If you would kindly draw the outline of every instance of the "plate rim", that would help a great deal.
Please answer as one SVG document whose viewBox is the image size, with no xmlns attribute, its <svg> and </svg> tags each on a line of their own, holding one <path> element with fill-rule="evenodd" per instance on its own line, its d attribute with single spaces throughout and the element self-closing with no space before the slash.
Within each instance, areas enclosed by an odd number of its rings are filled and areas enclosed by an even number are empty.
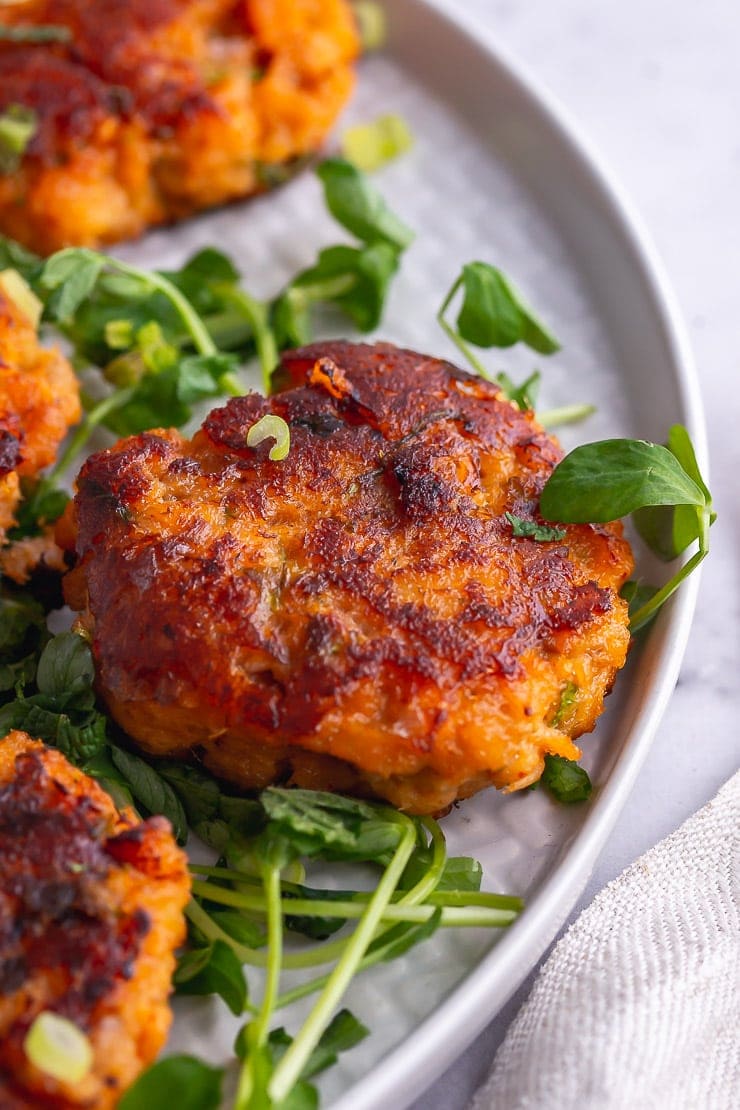
<svg viewBox="0 0 740 1110">
<path fill-rule="evenodd" d="M 526 977 L 567 918 L 587 882 L 597 858 L 621 812 L 646 757 L 675 686 L 687 644 L 701 576 L 695 573 L 662 611 L 652 635 L 659 636 L 657 673 L 628 731 L 622 749 L 586 820 L 548 879 L 544 881 L 518 921 L 417 1028 L 331 1105 L 331 1110 L 401 1110 L 431 1086 L 491 1020 Z M 403 0 L 407 7 L 431 14 L 501 72 L 542 121 L 600 194 L 652 298 L 653 315 L 663 329 L 682 415 L 691 435 L 702 472 L 708 473 L 707 439 L 703 405 L 692 351 L 678 301 L 644 223 L 613 174 L 558 99 L 531 72 L 529 68 L 498 43 L 490 27 L 444 0 Z"/>
</svg>

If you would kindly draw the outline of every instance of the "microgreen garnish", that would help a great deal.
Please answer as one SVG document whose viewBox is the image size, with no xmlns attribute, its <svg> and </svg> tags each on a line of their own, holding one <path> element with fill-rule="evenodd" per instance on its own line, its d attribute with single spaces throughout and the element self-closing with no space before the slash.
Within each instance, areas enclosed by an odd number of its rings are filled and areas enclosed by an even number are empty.
<svg viewBox="0 0 740 1110">
<path fill-rule="evenodd" d="M 406 249 L 414 239 L 414 234 L 391 210 L 377 189 L 356 167 L 346 160 L 334 158 L 321 162 L 316 171 L 324 187 L 327 207 L 337 221 L 361 241 L 370 244 L 382 242 L 400 252 Z"/>
<path fill-rule="evenodd" d="M 559 728 L 569 715 L 578 698 L 579 688 L 575 683 L 568 682 L 562 692 L 557 709 L 550 723 L 552 727 Z"/>
<path fill-rule="evenodd" d="M 494 379 L 499 386 L 501 391 L 507 399 L 515 403 L 521 411 L 535 410 L 541 379 L 540 371 L 535 371 L 522 382 L 518 386 L 505 371 L 497 373 Z"/>
<path fill-rule="evenodd" d="M 487 263 L 476 261 L 464 266 L 462 272 L 452 285 L 438 313 L 438 320 L 443 329 L 480 376 L 489 376 L 471 349 L 469 343 L 481 348 L 508 347 L 521 342 L 541 354 L 551 354 L 559 349 L 559 343 L 529 307 L 512 281 L 498 269 Z M 455 329 L 444 315 L 461 289 L 464 294 Z"/>
<path fill-rule="evenodd" d="M 410 149 L 413 144 L 413 137 L 405 120 L 396 114 L 383 115 L 368 123 L 356 125 L 345 130 L 341 139 L 342 152 L 348 160 L 364 172 L 373 172 Z"/>
<path fill-rule="evenodd" d="M 20 104 L 10 104 L 0 116 L 0 173 L 5 174 L 14 173 L 19 167 L 24 154 L 38 128 L 38 118 L 33 109 Z"/>
<path fill-rule="evenodd" d="M 318 1096 L 307 1080 L 367 1033 L 348 1011 L 335 1012 L 352 978 L 361 971 L 397 957 L 432 936 L 439 927 L 506 927 L 522 908 L 518 898 L 480 892 L 481 866 L 469 857 L 448 858 L 442 828 L 431 818 L 410 818 L 384 805 L 308 790 L 267 788 L 255 800 L 228 796 L 205 771 L 169 760 L 154 764 L 122 747 L 95 705 L 92 657 L 88 643 L 76 633 L 61 633 L 42 646 L 40 627 L 43 617 L 37 605 L 4 598 L 0 664 L 24 666 L 22 685 L 0 710 L 0 736 L 15 726 L 27 729 L 63 751 L 72 762 L 99 780 L 119 805 L 136 805 L 145 812 L 167 815 L 182 842 L 188 827 L 211 836 L 229 865 L 191 865 L 193 899 L 188 908 L 190 946 L 180 959 L 174 982 L 179 994 L 218 994 L 233 1013 L 252 1015 L 239 1036 L 238 1053 L 243 1060 L 236 1107 L 249 1110 L 305 1095 L 317 1107 Z M 219 1090 L 222 1073 L 190 1058 L 161 1061 L 141 1077 L 122 1105 L 161 1106 L 170 1079 L 175 1088 L 185 1073 L 207 1093 Z M 305 868 L 330 861 L 340 867 L 359 862 L 381 870 L 374 892 L 353 889 L 350 871 L 345 889 L 328 891 L 311 883 Z M 276 1011 L 315 992 L 319 997 L 296 1038 L 270 1028 Z M 266 982 L 261 1002 L 251 1002 L 244 966 L 265 968 Z M 286 939 L 295 934 L 319 943 L 291 950 Z M 302 973 L 298 984 L 283 986 L 284 977 L 294 972 Z M 311 968 L 325 969 L 311 979 L 304 976 Z"/>
<path fill-rule="evenodd" d="M 80 1083 L 90 1071 L 93 1063 L 93 1050 L 89 1039 L 81 1029 L 68 1019 L 51 1011 L 42 1011 L 34 1019 L 24 1040 L 23 1046 L 26 1057 L 39 1070 L 56 1080 L 70 1084 Z"/>
<path fill-rule="evenodd" d="M 674 555 L 698 539 L 698 549 L 673 577 L 635 612 L 630 621 L 631 631 L 637 631 L 652 618 L 660 607 L 707 555 L 709 547 L 709 529 L 715 518 L 710 494 L 699 472 L 690 438 L 682 425 L 671 428 L 669 440 L 674 449 L 640 440 L 617 439 L 602 441 L 576 448 L 553 471 L 541 494 L 540 510 L 545 519 L 563 523 L 608 522 L 645 509 L 670 508 L 674 510 L 672 540 Z M 643 517 L 643 533 L 652 536 L 646 528 Z"/>
<path fill-rule="evenodd" d="M 567 804 L 588 800 L 592 792 L 592 784 L 587 772 L 578 763 L 556 755 L 546 755 L 545 760 L 545 766 L 540 781 L 549 791 L 557 801 Z"/>
<path fill-rule="evenodd" d="M 520 518 L 507 511 L 504 515 L 512 529 L 512 535 L 516 538 L 530 538 L 538 542 L 551 542 L 563 540 L 568 533 L 563 529 Z"/>
<path fill-rule="evenodd" d="M 72 35 L 70 28 L 64 25 L 44 24 L 28 25 L 19 24 L 10 26 L 0 26 L 0 41 L 6 41 L 16 43 L 42 44 L 47 43 L 66 43 L 71 41 Z"/>
<path fill-rule="evenodd" d="M 353 9 L 357 20 L 363 51 L 369 52 L 381 49 L 385 44 L 387 36 L 387 25 L 385 13 L 381 5 L 373 0 L 353 0 Z"/>
<path fill-rule="evenodd" d="M 287 457 L 290 447 L 290 428 L 284 419 L 274 414 L 266 414 L 248 429 L 246 441 L 248 447 L 255 448 L 267 439 L 274 439 L 274 443 L 269 452 L 268 458 L 272 461 L 282 461 Z"/>
<path fill-rule="evenodd" d="M 225 1069 L 210 1066 L 194 1057 L 186 1055 L 176 1055 L 164 1058 L 145 1071 L 123 1095 L 118 1104 L 119 1110 L 169 1110 L 174 1105 L 180 1110 L 219 1110 L 222 1104 L 222 1088 Z"/>
</svg>

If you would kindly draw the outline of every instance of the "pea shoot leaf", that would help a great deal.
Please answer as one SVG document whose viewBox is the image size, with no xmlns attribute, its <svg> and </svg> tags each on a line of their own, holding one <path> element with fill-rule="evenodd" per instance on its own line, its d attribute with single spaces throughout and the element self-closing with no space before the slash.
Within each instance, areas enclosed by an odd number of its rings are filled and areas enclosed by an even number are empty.
<svg viewBox="0 0 740 1110">
<path fill-rule="evenodd" d="M 221 1105 L 224 1069 L 210 1066 L 192 1056 L 176 1055 L 162 1059 L 143 1072 L 132 1086 L 124 1094 L 118 1104 L 119 1110 L 170 1110 L 174 1105 L 179 1110 L 218 1110 Z"/>
<path fill-rule="evenodd" d="M 577 763 L 560 756 L 548 754 L 545 758 L 545 767 L 540 780 L 557 801 L 568 804 L 588 800 L 592 792 L 592 784 L 587 772 Z"/>
<path fill-rule="evenodd" d="M 180 844 L 187 840 L 187 821 L 184 809 L 177 795 L 167 781 L 149 764 L 139 757 L 120 747 L 112 747 L 111 757 L 114 764 L 124 777 L 134 798 L 151 814 L 159 814 L 167 817 L 173 828 L 173 833 Z"/>
<path fill-rule="evenodd" d="M 686 472 L 671 451 L 660 445 L 639 440 L 612 439 L 577 447 L 558 464 L 544 487 L 540 500 L 540 511 L 547 520 L 570 523 L 605 522 L 619 519 L 645 506 L 682 504 L 702 507 L 706 504 L 704 492 Z"/>
<path fill-rule="evenodd" d="M 542 354 L 551 354 L 559 349 L 559 344 L 526 303 L 512 281 L 498 269 L 488 263 L 477 261 L 465 265 L 462 272 L 463 300 L 457 321 L 458 332 L 463 339 L 483 348 L 512 346 L 519 341 Z"/>
<path fill-rule="evenodd" d="M 244 1012 L 247 1000 L 247 984 L 241 963 L 231 947 L 221 940 L 216 940 L 206 948 L 196 948 L 184 953 L 172 978 L 178 994 L 200 996 L 216 993 L 224 1000 L 233 1014 L 238 1016 Z"/>
<path fill-rule="evenodd" d="M 405 250 L 414 239 L 414 233 L 393 213 L 380 193 L 364 174 L 349 162 L 343 159 L 332 158 L 326 160 L 319 165 L 316 172 L 323 185 L 327 207 L 336 220 L 360 240 L 368 244 L 383 242 L 401 251 Z"/>
<path fill-rule="evenodd" d="M 514 402 L 521 411 L 531 411 L 535 409 L 541 380 L 541 375 L 539 371 L 535 371 L 520 384 L 516 385 L 507 373 L 501 371 L 496 375 L 495 380 L 508 400 Z"/>
</svg>

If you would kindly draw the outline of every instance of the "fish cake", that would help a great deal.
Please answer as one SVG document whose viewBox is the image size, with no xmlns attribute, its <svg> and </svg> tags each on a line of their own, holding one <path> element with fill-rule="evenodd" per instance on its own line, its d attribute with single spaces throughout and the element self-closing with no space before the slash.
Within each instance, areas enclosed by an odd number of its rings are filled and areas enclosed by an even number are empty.
<svg viewBox="0 0 740 1110">
<path fill-rule="evenodd" d="M 34 113 L 36 126 L 19 162 L 0 174 L 0 229 L 43 255 L 70 244 L 94 247 L 139 235 L 148 228 L 257 192 L 285 176 L 294 162 L 318 150 L 352 90 L 359 43 L 353 13 L 344 0 L 33 0 L 2 10 L 3 25 L 50 25 L 68 32 L 68 41 L 31 43 L 0 41 L 0 115 L 19 106 Z"/>
<path fill-rule="evenodd" d="M 163 1046 L 172 1019 L 168 1001 L 175 949 L 186 938 L 183 910 L 190 893 L 185 854 L 177 847 L 166 819 L 157 817 L 141 822 L 130 809 L 118 812 L 112 800 L 93 779 L 73 767 L 62 754 L 19 732 L 12 732 L 0 742 L 0 1078 L 0 1105 L 5 1110 L 48 1107 L 54 1110 L 108 1110 Z M 88 1074 L 76 1084 L 59 1081 L 34 1066 L 26 1056 L 23 1043 L 35 1017 L 48 1010 L 74 1023 L 90 1039 L 94 1061 Z"/>
<path fill-rule="evenodd" d="M 244 788 L 283 783 L 373 795 L 412 813 L 434 813 L 488 785 L 517 790 L 538 779 L 548 752 L 578 759 L 575 737 L 592 729 L 629 645 L 628 612 L 619 592 L 634 564 L 620 525 L 564 525 L 560 539 L 515 538 L 507 514 L 539 523 L 539 493 L 563 453 L 530 412 L 520 412 L 496 386 L 437 359 L 383 344 L 374 345 L 324 343 L 284 355 L 275 396 L 248 394 L 214 411 L 190 441 L 174 431 L 156 431 L 123 440 L 85 462 L 66 530 L 80 563 L 65 580 L 66 595 L 91 637 L 99 689 L 113 717 L 143 749 L 153 755 L 198 758 L 214 773 Z M 268 413 L 278 415 L 290 426 L 291 450 L 282 462 L 268 459 L 272 440 L 248 448 L 247 430 Z"/>
</svg>

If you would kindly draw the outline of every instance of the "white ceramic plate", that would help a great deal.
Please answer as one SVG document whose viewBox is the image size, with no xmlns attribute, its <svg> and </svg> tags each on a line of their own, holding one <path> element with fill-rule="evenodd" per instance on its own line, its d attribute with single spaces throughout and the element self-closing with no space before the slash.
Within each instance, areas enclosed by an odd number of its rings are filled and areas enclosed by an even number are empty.
<svg viewBox="0 0 740 1110">
<path fill-rule="evenodd" d="M 493 261 L 515 278 L 564 344 L 562 354 L 541 362 L 544 406 L 588 399 L 600 407 L 588 424 L 563 436 L 566 445 L 619 433 L 660 440 L 674 421 L 686 423 L 705 461 L 702 413 L 689 355 L 676 310 L 644 235 L 616 191 L 552 104 L 498 50 L 465 27 L 463 17 L 443 15 L 441 0 L 394 0 L 387 5 L 392 39 L 387 52 L 364 63 L 350 118 L 364 121 L 386 110 L 405 115 L 418 141 L 413 151 L 381 174 L 379 184 L 395 209 L 419 231 L 394 291 L 381 335 L 431 353 L 455 357 L 434 321 L 436 309 L 463 262 L 476 258 Z M 571 910 L 632 786 L 675 682 L 692 615 L 697 582 L 693 579 L 664 612 L 624 673 L 594 736 L 584 738 L 585 760 L 597 788 L 588 807 L 558 808 L 540 792 L 506 797 L 487 792 L 467 803 L 443 823 L 453 852 L 476 855 L 485 866 L 484 888 L 522 894 L 528 907 L 508 933 L 446 931 L 391 965 L 375 969 L 355 983 L 347 1003 L 372 1029 L 372 1036 L 341 1060 L 323 1082 L 324 1104 L 336 1110 L 400 1110 L 434 1080 L 500 1008 L 528 972 Z M 124 253 L 139 263 L 163 266 L 178 262 L 197 247 L 213 243 L 233 252 L 251 288 L 267 296 L 338 234 L 321 209 L 318 186 L 308 174 L 272 196 L 205 216 L 176 230 L 156 233 Z M 236 1022 L 213 1000 L 178 1000 L 170 1050 L 194 1051 L 215 1061 L 229 1058 Z M 529 352 L 491 356 L 490 364 L 522 375 L 537 364 Z M 639 568 L 650 577 L 665 573 L 639 553 Z M 297 1007 L 280 1018 L 294 1028 L 304 1011 Z"/>
</svg>

